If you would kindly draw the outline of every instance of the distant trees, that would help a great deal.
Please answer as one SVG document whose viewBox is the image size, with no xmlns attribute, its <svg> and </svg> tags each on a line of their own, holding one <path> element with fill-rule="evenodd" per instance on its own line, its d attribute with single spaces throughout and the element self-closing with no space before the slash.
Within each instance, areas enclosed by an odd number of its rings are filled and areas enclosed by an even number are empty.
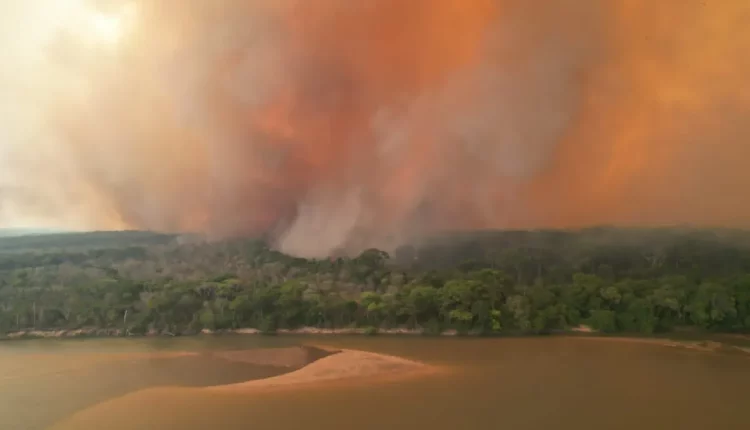
<svg viewBox="0 0 750 430">
<path fill-rule="evenodd" d="M 355 326 L 420 328 L 433 334 L 447 329 L 478 333 L 540 333 L 566 330 L 584 323 L 603 332 L 651 333 L 685 327 L 716 331 L 750 331 L 750 236 L 701 231 L 592 229 L 579 232 L 492 232 L 440 238 L 419 246 L 399 247 L 393 255 L 371 248 L 352 258 L 309 260 L 285 255 L 256 240 L 231 240 L 215 242 L 176 241 L 174 237 L 137 232 L 58 235 L 0 242 L 0 331 L 89 327 L 116 328 L 133 334 L 153 330 L 180 333 L 247 327 L 268 331 L 305 326 L 326 328 Z"/>
</svg>

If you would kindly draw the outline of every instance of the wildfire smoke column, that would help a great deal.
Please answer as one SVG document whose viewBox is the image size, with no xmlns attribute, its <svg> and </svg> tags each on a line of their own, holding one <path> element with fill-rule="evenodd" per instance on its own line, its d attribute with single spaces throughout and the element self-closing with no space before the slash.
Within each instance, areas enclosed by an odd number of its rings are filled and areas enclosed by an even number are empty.
<svg viewBox="0 0 750 430">
<path fill-rule="evenodd" d="M 540 4 L 517 0 L 252 0 L 183 1 L 171 0 L 60 0 L 70 25 L 51 24 L 38 9 L 17 7 L 13 20 L 47 32 L 0 34 L 0 43 L 20 53 L 5 70 L 4 94 L 24 88 L 15 105 L 1 106 L 14 114 L 0 150 L 0 221 L 10 222 L 21 217 L 78 224 L 90 228 L 138 228 L 202 232 L 215 236 L 267 234 L 284 251 L 306 256 L 324 256 L 342 247 L 353 252 L 371 246 L 385 247 L 447 229 L 573 227 L 595 224 L 702 224 L 743 226 L 750 217 L 750 199 L 741 199 L 750 177 L 742 163 L 750 157 L 747 116 L 750 110 L 749 8 L 744 1 L 659 3 L 642 0 L 553 0 Z M 74 17 L 94 16 L 90 33 Z M 106 42 L 96 43 L 96 31 L 106 35 Z M 19 119 L 36 127 L 19 127 Z"/>
</svg>

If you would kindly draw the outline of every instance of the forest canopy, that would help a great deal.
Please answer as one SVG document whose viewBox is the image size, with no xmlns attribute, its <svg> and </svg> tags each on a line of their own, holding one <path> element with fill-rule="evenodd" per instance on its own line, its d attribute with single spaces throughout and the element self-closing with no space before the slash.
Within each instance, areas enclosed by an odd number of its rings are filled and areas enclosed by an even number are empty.
<svg viewBox="0 0 750 430">
<path fill-rule="evenodd" d="M 750 234 L 744 231 L 724 230 L 595 228 L 577 231 L 496 231 L 448 234 L 386 252 L 372 248 L 355 256 L 323 259 L 301 259 L 275 251 L 259 239 L 208 241 L 193 237 L 141 232 L 103 232 L 56 234 L 0 238 L 0 333 L 26 330 L 104 328 L 130 334 L 158 333 L 189 334 L 204 330 L 256 328 L 266 332 L 304 327 L 333 328 L 408 328 L 436 334 L 446 330 L 482 334 L 546 333 L 569 330 L 584 324 L 602 332 L 650 333 L 689 329 L 728 332 L 750 331 Z"/>
</svg>

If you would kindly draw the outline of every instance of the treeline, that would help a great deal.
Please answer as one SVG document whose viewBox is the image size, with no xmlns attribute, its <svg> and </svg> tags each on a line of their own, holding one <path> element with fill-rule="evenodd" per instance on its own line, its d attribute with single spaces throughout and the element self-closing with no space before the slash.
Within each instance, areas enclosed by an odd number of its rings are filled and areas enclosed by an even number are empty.
<svg viewBox="0 0 750 430">
<path fill-rule="evenodd" d="M 580 231 L 488 232 L 446 236 L 395 250 L 392 255 L 372 248 L 355 257 L 304 259 L 284 255 L 255 240 L 200 241 L 141 232 L 73 234 L 14 239 L 15 248 L 0 238 L 0 332 L 37 329 L 111 328 L 134 334 L 150 332 L 193 333 L 203 329 L 257 328 L 269 332 L 306 326 L 325 328 L 363 327 L 420 329 L 433 334 L 449 329 L 480 333 L 544 333 L 570 329 L 583 324 L 604 332 L 652 333 L 687 328 L 727 332 L 750 331 L 750 239 L 746 232 L 666 229 L 592 229 Z"/>
<path fill-rule="evenodd" d="M 34 253 L 58 253 L 65 254 L 73 250 L 112 249 L 130 246 L 148 246 L 169 244 L 175 240 L 178 236 L 141 231 L 95 232 L 76 233 L 28 234 L 21 234 L 22 230 L 13 234 L 14 230 L 6 230 L 4 235 L 0 231 L 0 253 L 19 253 L 23 252 Z"/>
</svg>

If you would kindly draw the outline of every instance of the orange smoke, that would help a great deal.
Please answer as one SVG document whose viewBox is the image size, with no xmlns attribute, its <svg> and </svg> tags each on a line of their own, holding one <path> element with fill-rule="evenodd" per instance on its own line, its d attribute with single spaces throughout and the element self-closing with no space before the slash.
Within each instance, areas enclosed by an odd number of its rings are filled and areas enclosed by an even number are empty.
<svg viewBox="0 0 750 430">
<path fill-rule="evenodd" d="M 219 235 L 268 233 L 285 251 L 320 256 L 340 247 L 390 246 L 409 238 L 445 229 L 583 226 L 593 224 L 700 224 L 746 226 L 750 221 L 749 173 L 750 137 L 750 31 L 746 29 L 750 11 L 746 1 L 657 3 L 646 0 L 587 1 L 557 0 L 537 4 L 520 0 L 273 0 L 196 2 L 137 0 L 137 26 L 113 53 L 65 58 L 55 63 L 60 70 L 85 76 L 88 92 L 50 97 L 45 111 L 69 172 L 25 191 L 41 199 L 63 188 L 76 191 L 54 210 L 75 210 L 87 217 L 92 227 L 130 227 L 169 230 L 196 230 Z M 48 206 L 28 205 L 28 211 L 51 211 Z"/>
<path fill-rule="evenodd" d="M 750 113 L 750 78 L 750 64 L 743 53 L 750 47 L 750 32 L 745 24 L 750 16 L 750 5 L 740 1 L 718 2 L 688 1 L 678 5 L 637 0 L 612 3 L 607 29 L 608 48 L 604 62 L 588 74 L 585 87 L 585 103 L 580 120 L 573 124 L 572 131 L 562 144 L 556 168 L 537 188 L 558 194 L 558 200 L 545 195 L 545 204 L 553 204 L 569 217 L 565 224 L 617 223 L 622 224 L 686 224 L 748 226 L 750 200 L 743 197 L 750 175 L 742 171 L 742 165 L 750 154 L 750 126 L 739 119 Z M 562 180 L 572 181 L 565 190 L 555 189 L 554 184 Z"/>
</svg>

